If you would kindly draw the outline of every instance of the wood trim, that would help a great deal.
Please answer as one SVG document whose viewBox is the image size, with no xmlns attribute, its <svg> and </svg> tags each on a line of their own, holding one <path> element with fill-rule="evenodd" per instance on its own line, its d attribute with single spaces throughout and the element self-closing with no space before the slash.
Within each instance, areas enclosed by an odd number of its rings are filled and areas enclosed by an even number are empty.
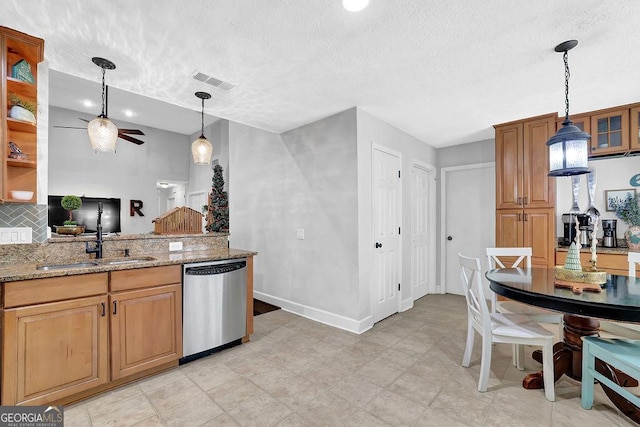
<svg viewBox="0 0 640 427">
<path fill-rule="evenodd" d="M 137 289 L 148 287 L 166 285 L 177 283 L 181 283 L 182 279 L 182 265 L 169 265 L 171 266 L 150 267 L 146 268 L 123 270 L 119 270 L 110 272 L 110 285 L 109 287 L 111 292 L 121 291 Z"/>
<path fill-rule="evenodd" d="M 4 307 L 7 308 L 65 300 L 102 294 L 106 294 L 108 285 L 108 273 L 95 273 L 88 274 L 37 279 L 3 283 L 4 303 Z"/>
<path fill-rule="evenodd" d="M 527 121 L 533 121 L 546 119 L 553 118 L 554 122 L 558 117 L 558 113 L 548 113 L 542 115 L 531 117 L 524 119 L 520 119 L 508 122 L 493 125 L 494 128 L 502 127 L 503 126 L 510 126 L 516 124 L 523 123 Z"/>
<path fill-rule="evenodd" d="M 250 336 L 254 331 L 253 301 L 253 256 L 248 256 L 246 264 L 247 274 L 247 288 L 246 327 L 246 335 L 242 339 L 242 343 L 250 341 Z"/>
</svg>

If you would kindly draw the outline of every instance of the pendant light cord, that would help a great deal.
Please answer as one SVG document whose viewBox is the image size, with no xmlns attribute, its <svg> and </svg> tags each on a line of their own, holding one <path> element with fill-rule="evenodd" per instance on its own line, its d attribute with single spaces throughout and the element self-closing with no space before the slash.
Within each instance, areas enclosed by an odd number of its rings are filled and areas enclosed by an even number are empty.
<svg viewBox="0 0 640 427">
<path fill-rule="evenodd" d="M 204 138 L 204 98 L 202 98 L 201 101 L 202 101 L 201 118 L 201 138 Z"/>
<path fill-rule="evenodd" d="M 106 117 L 105 112 L 105 68 L 102 68 L 102 110 L 101 117 Z"/>
<path fill-rule="evenodd" d="M 570 74 L 568 62 L 568 50 L 565 50 L 563 56 L 565 67 L 565 122 L 569 122 L 569 80 Z"/>
</svg>

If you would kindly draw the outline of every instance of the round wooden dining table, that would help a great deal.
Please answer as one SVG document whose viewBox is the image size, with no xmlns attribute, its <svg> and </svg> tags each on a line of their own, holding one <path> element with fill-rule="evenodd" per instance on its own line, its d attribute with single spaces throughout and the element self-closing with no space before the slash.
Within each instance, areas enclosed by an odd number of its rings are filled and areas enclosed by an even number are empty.
<svg viewBox="0 0 640 427">
<path fill-rule="evenodd" d="M 604 319 L 625 322 L 640 323 L 640 277 L 629 277 L 621 275 L 607 274 L 607 282 L 601 286 L 601 292 L 592 292 L 574 293 L 571 289 L 556 287 L 555 280 L 555 270 L 551 268 L 532 268 L 528 269 L 509 268 L 489 270 L 485 275 L 490 284 L 490 288 L 497 294 L 513 300 L 563 313 L 563 334 L 562 341 L 554 345 L 554 376 L 556 381 L 564 374 L 576 380 L 582 380 L 582 336 L 599 336 L 600 319 Z M 614 404 L 631 419 L 640 423 L 640 409 L 607 387 L 603 385 L 604 391 Z M 620 385 L 634 387 L 638 385 L 637 381 L 623 373 L 599 361 L 596 369 Z M 530 389 L 543 387 L 542 372 L 537 372 L 526 376 L 522 383 L 524 387 Z M 542 362 L 541 351 L 537 350 L 532 357 L 539 362 Z"/>
</svg>

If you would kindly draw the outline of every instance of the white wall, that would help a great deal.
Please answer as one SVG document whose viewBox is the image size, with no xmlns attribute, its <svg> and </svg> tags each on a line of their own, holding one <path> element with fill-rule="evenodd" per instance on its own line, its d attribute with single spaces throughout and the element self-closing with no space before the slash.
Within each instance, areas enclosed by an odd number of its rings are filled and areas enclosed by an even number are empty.
<svg viewBox="0 0 640 427">
<path fill-rule="evenodd" d="M 309 317 L 348 329 L 353 327 L 359 318 L 358 301 L 359 296 L 358 279 L 356 132 L 355 108 L 279 135 L 235 123 L 229 123 L 229 157 L 230 239 L 232 247 L 255 250 L 259 253 L 255 260 L 254 289 L 260 298 Z M 304 229 L 305 240 L 296 239 L 296 229 Z"/>
<path fill-rule="evenodd" d="M 606 212 L 605 191 L 610 190 L 629 189 L 634 188 L 629 181 L 632 177 L 640 173 L 640 157 L 620 157 L 595 160 L 590 160 L 588 166 L 596 172 L 596 191 L 594 204 L 601 214 L 601 219 L 617 219 L 617 236 L 621 240 L 629 226 L 616 217 L 614 212 Z M 558 177 L 556 181 L 556 213 L 557 237 L 563 236 L 563 224 L 561 218 L 562 214 L 570 211 L 573 199 L 571 177 Z M 580 187 L 579 207 L 582 213 L 589 207 L 588 198 L 587 175 L 581 175 L 580 180 Z M 602 228 L 599 226 L 598 238 L 602 237 Z M 640 193 L 640 188 L 636 187 L 636 191 Z"/>
<path fill-rule="evenodd" d="M 56 125 L 86 127 L 79 117 L 91 120 L 93 117 L 74 111 L 53 107 L 49 108 L 48 194 L 57 195 L 73 194 L 90 197 L 112 197 L 121 199 L 121 226 L 123 234 L 147 233 L 153 230 L 152 220 L 163 212 L 158 212 L 156 182 L 160 180 L 187 181 L 189 177 L 189 169 L 191 162 L 190 145 L 189 136 L 119 121 L 115 124 L 122 127 L 141 129 L 146 135 L 139 137 L 146 142 L 141 146 L 118 139 L 116 153 L 95 153 L 91 149 L 86 131 L 81 129 L 65 129 L 52 127 Z M 131 217 L 129 209 L 130 200 L 142 200 L 144 217 L 137 216 Z"/>
</svg>

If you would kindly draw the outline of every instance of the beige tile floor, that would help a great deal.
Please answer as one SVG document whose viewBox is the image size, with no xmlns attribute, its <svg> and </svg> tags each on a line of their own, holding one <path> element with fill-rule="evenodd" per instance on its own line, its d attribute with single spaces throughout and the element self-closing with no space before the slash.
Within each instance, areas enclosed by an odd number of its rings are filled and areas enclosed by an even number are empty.
<svg viewBox="0 0 640 427">
<path fill-rule="evenodd" d="M 510 345 L 495 345 L 488 391 L 480 394 L 476 389 L 479 371 L 480 345 L 477 339 L 470 368 L 461 367 L 466 328 L 466 306 L 463 297 L 451 295 L 430 295 L 416 301 L 414 308 L 386 319 L 362 335 L 351 334 L 280 310 L 257 316 L 252 341 L 65 408 L 65 426 L 313 426 L 317 425 L 340 426 L 629 426 L 636 425 L 619 414 L 597 385 L 594 409 L 587 411 L 580 408 L 580 384 L 565 377 L 556 384 L 557 401 L 553 404 L 545 399 L 542 390 L 525 390 L 520 386 L 524 374 L 511 366 Z M 527 372 L 539 371 L 540 365 L 528 358 Z"/>
</svg>

